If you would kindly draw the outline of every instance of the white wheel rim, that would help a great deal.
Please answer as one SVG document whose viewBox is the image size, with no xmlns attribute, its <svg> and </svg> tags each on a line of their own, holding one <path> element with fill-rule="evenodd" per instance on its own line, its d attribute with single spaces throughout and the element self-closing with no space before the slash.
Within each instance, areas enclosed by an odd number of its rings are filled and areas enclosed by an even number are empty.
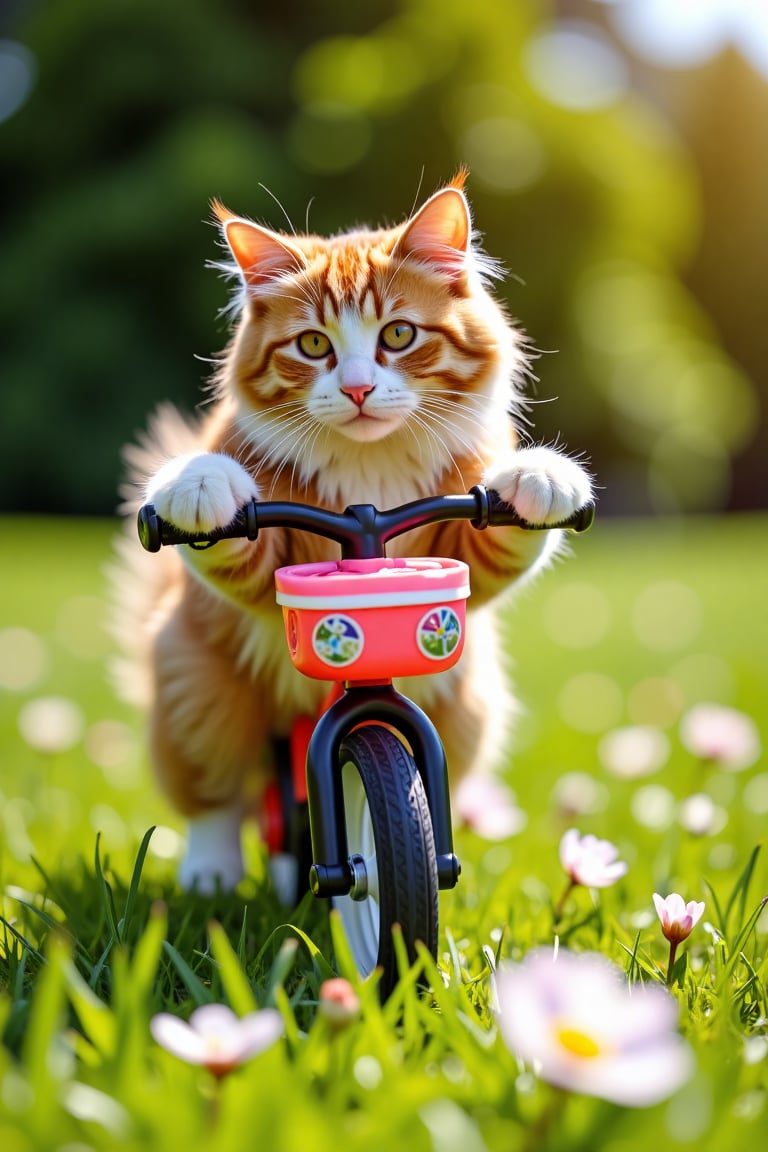
<svg viewBox="0 0 768 1152">
<path fill-rule="evenodd" d="M 349 896 L 333 897 L 333 905 L 340 913 L 349 944 L 362 977 L 368 976 L 378 964 L 380 921 L 378 882 L 379 877 L 372 824 L 365 790 L 358 771 L 353 763 L 347 762 L 342 767 L 341 773 L 349 854 L 363 857 L 366 864 L 368 894 L 364 900 L 354 900 Z"/>
</svg>

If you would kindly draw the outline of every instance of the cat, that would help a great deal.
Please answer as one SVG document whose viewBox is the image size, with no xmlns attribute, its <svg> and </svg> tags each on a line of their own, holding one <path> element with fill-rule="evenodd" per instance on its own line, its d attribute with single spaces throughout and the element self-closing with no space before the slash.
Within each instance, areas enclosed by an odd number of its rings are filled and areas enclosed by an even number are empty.
<svg viewBox="0 0 768 1152">
<path fill-rule="evenodd" d="M 273 232 L 212 202 L 228 260 L 216 266 L 238 279 L 233 335 L 215 370 L 211 403 L 199 421 L 189 422 L 168 405 L 159 409 L 139 443 L 127 448 L 126 510 L 152 500 L 159 514 L 182 529 L 206 530 L 227 524 L 250 498 L 297 499 L 339 510 L 354 502 L 386 508 L 428 495 L 466 491 L 477 482 L 491 486 L 539 531 L 505 528 L 478 533 L 467 522 L 448 522 L 415 530 L 389 544 L 389 555 L 442 555 L 463 559 L 470 564 L 472 596 L 465 654 L 455 669 L 409 680 L 403 689 L 431 715 L 444 742 L 453 783 L 472 771 L 486 771 L 498 757 L 514 703 L 494 640 L 496 631 L 485 607 L 510 585 L 530 578 L 559 551 L 562 533 L 550 528 L 592 499 L 592 480 L 580 462 L 549 446 L 522 446 L 518 425 L 526 405 L 522 386 L 531 366 L 528 344 L 490 288 L 500 269 L 476 243 L 463 170 L 399 226 L 347 231 L 329 238 Z M 140 684 L 149 707 L 150 748 L 159 783 L 188 825 L 187 850 L 178 870 L 181 887 L 207 893 L 234 888 L 242 877 L 241 820 L 256 807 L 270 774 L 270 739 L 287 735 L 297 714 L 315 714 L 329 686 L 302 676 L 290 664 L 273 587 L 273 570 L 281 565 L 337 558 L 337 546 L 305 533 L 269 528 L 255 542 L 225 541 L 208 550 L 169 549 L 148 558 L 126 537 L 117 587 L 134 700 Z"/>
</svg>

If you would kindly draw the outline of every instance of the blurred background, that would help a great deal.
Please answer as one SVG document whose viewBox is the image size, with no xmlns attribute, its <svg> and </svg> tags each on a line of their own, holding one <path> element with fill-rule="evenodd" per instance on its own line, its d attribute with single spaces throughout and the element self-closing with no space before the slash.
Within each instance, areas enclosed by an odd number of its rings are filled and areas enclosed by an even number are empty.
<svg viewBox="0 0 768 1152">
<path fill-rule="evenodd" d="M 396 223 L 465 163 L 470 167 L 469 193 L 485 246 L 509 271 L 502 293 L 539 351 L 534 435 L 588 455 L 602 487 L 601 514 L 648 515 L 752 510 L 768 506 L 766 393 L 768 270 L 768 7 L 763 0 L 459 0 L 282 0 L 278 4 L 226 0 L 3 0 L 0 18 L 0 270 L 0 510 L 110 515 L 117 505 L 121 444 L 134 437 L 157 402 L 169 398 L 190 411 L 201 401 L 210 358 L 227 340 L 225 284 L 204 263 L 217 257 L 216 234 L 208 222 L 210 197 L 276 228 L 333 232 L 357 223 Z"/>
</svg>

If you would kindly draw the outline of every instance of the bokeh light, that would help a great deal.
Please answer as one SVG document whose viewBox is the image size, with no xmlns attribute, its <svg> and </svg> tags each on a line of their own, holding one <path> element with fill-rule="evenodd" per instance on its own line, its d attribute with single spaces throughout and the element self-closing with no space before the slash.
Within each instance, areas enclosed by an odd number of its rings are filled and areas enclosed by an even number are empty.
<svg viewBox="0 0 768 1152">
<path fill-rule="evenodd" d="M 664 733 L 651 726 L 634 725 L 616 729 L 604 735 L 598 744 L 598 756 L 605 769 L 615 776 L 624 779 L 632 779 L 651 774 L 660 770 L 668 760 L 670 753 L 670 742 Z"/>
<path fill-rule="evenodd" d="M 27 101 L 33 89 L 35 81 L 36 67 L 33 55 L 24 45 L 11 40 L 0 40 L 0 122 L 12 117 Z"/>
<path fill-rule="evenodd" d="M 76 701 L 60 696 L 46 696 L 32 699 L 23 705 L 18 715 L 18 726 L 21 736 L 29 746 L 37 751 L 51 755 L 67 751 L 77 745 L 82 738 L 85 726 L 85 720 L 81 707 Z"/>
<path fill-rule="evenodd" d="M 43 681 L 48 671 L 50 660 L 48 648 L 42 638 L 32 631 L 25 628 L 12 626 L 0 630 L 0 688 L 15 692 L 22 692 L 34 688 Z"/>
<path fill-rule="evenodd" d="M 612 618 L 611 606 L 605 593 L 594 585 L 578 582 L 561 583 L 551 592 L 544 605 L 543 622 L 548 634 L 557 644 L 570 649 L 584 649 L 596 646 L 608 632 Z"/>
<path fill-rule="evenodd" d="M 621 689 L 613 678 L 602 672 L 583 672 L 569 679 L 563 686 L 558 697 L 558 705 L 562 719 L 574 730 L 586 733 L 599 733 L 617 725 L 622 716 L 623 700 Z"/>
<path fill-rule="evenodd" d="M 674 580 L 662 580 L 649 585 L 637 596 L 632 608 L 632 626 L 636 637 L 642 645 L 655 651 L 675 651 L 687 648 L 699 633 L 702 623 L 701 604 L 695 591 L 689 586 Z"/>
<path fill-rule="evenodd" d="M 618 31 L 633 51 L 664 67 L 681 69 L 701 66 L 730 46 L 737 48 L 768 79 L 768 10 L 763 0 L 618 0 L 608 0 L 612 5 L 613 21 Z"/>
<path fill-rule="evenodd" d="M 608 36 L 594 25 L 584 21 L 561 21 L 552 29 L 532 37 L 525 48 L 524 61 L 529 78 L 540 93 L 553 103 L 564 108 L 577 111 L 589 111 L 614 103 L 626 92 L 628 77 L 628 71 L 624 60 Z"/>
</svg>

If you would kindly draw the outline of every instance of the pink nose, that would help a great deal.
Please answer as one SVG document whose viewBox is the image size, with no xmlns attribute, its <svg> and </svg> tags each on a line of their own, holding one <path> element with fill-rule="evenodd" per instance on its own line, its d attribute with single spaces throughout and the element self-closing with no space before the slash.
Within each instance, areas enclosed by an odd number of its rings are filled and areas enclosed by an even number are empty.
<svg viewBox="0 0 768 1152">
<path fill-rule="evenodd" d="M 342 385 L 341 390 L 344 394 L 348 395 L 357 406 L 362 408 L 365 398 L 374 389 L 372 384 L 364 385 Z"/>
<path fill-rule="evenodd" d="M 368 357 L 357 354 L 350 354 L 342 359 L 339 365 L 339 382 L 341 392 L 348 396 L 358 408 L 362 409 L 363 405 L 368 394 L 374 389 L 374 364 Z"/>
</svg>

